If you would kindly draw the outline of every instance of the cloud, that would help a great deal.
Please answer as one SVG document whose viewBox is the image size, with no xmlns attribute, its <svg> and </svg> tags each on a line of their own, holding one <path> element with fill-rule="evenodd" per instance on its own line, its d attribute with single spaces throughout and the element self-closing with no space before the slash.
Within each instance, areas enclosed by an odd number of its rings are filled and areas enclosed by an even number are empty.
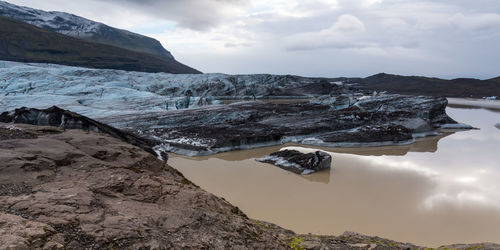
<svg viewBox="0 0 500 250">
<path fill-rule="evenodd" d="M 13 3 L 49 10 L 67 11 L 117 27 L 152 36 L 158 39 L 181 61 L 206 72 L 247 73 L 269 73 L 302 74 L 313 76 L 364 76 L 380 72 L 447 77 L 470 77 L 491 78 L 500 74 L 496 66 L 500 60 L 500 6 L 497 0 L 355 0 L 129 0 L 84 0 L 80 1 L 52 0 L 37 1 L 29 0 L 7 0 Z"/>
<path fill-rule="evenodd" d="M 358 37 L 366 30 L 364 23 L 356 17 L 352 15 L 345 14 L 340 16 L 336 22 L 331 27 L 315 32 L 306 32 L 293 35 L 287 38 L 287 49 L 292 50 L 305 50 L 325 48 L 341 48 L 364 47 L 369 46 L 356 39 Z"/>
<path fill-rule="evenodd" d="M 129 7 L 165 19 L 176 22 L 180 27 L 192 29 L 194 30 L 205 31 L 218 26 L 223 22 L 241 13 L 242 9 L 248 4 L 243 0 L 158 0 L 98 0 L 104 2 L 113 3 L 117 5 L 129 5 Z"/>
<path fill-rule="evenodd" d="M 468 15 L 467 16 L 462 13 L 457 13 L 450 18 L 451 23 L 455 25 L 460 28 L 468 30 L 479 31 L 497 30 L 500 26 L 500 14 L 494 13 L 484 13 L 480 14 Z"/>
</svg>

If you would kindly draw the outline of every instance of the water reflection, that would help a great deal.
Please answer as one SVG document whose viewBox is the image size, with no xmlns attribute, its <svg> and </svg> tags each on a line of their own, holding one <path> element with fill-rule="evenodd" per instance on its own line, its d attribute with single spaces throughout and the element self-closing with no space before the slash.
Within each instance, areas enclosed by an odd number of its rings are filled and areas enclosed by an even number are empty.
<svg viewBox="0 0 500 250">
<path fill-rule="evenodd" d="M 448 103 L 449 101 L 448 107 L 454 108 L 471 109 L 486 109 L 493 112 L 500 112 L 500 100 L 491 100 L 477 99 L 455 98 L 448 98 Z"/>
<path fill-rule="evenodd" d="M 225 198 L 245 211 L 250 217 L 270 221 L 300 233 L 339 234 L 348 230 L 433 247 L 444 244 L 460 242 L 500 242 L 500 156 L 498 152 L 500 145 L 500 131 L 493 126 L 500 121 L 500 113 L 484 110 L 448 108 L 447 112 L 452 118 L 481 129 L 454 133 L 442 130 L 442 136 L 419 139 L 414 145 L 358 149 L 316 148 L 300 145 L 289 145 L 225 153 L 213 156 L 194 158 L 173 156 L 169 162 L 202 188 Z M 257 162 L 254 159 L 286 147 L 292 147 L 304 150 L 324 150 L 333 154 L 332 169 L 305 177 L 293 174 L 271 165 Z"/>
<path fill-rule="evenodd" d="M 323 170 L 313 174 L 307 175 L 302 175 L 301 177 L 309 181 L 327 184 L 329 184 L 331 180 L 331 170 Z M 335 164 L 336 163 L 332 163 L 332 168 L 334 168 Z"/>
<path fill-rule="evenodd" d="M 438 142 L 442 139 L 455 133 L 456 131 L 447 130 L 439 131 L 440 136 L 435 136 L 424 138 L 417 138 L 415 143 L 407 145 L 389 146 L 377 147 L 355 148 L 339 148 L 323 147 L 307 146 L 307 148 L 317 149 L 322 150 L 326 152 L 341 153 L 346 153 L 359 155 L 376 156 L 390 155 L 397 156 L 403 156 L 411 152 L 436 152 L 438 149 Z M 295 146 L 303 147 L 303 145 L 295 144 L 296 145 L 288 144 L 284 147 Z"/>
<path fill-rule="evenodd" d="M 410 152 L 436 152 L 437 150 L 439 140 L 455 133 L 452 131 L 441 131 L 439 136 L 434 136 L 426 138 L 418 138 L 414 144 L 407 145 L 361 148 L 336 148 L 309 146 L 305 147 L 304 145 L 291 143 L 283 145 L 246 150 L 242 150 L 220 153 L 215 155 L 195 157 L 180 156 L 171 154 L 175 158 L 179 158 L 191 161 L 196 161 L 205 162 L 210 160 L 219 159 L 219 162 L 238 162 L 238 164 L 245 163 L 256 165 L 273 166 L 265 163 L 258 164 L 253 160 L 263 157 L 271 153 L 284 149 L 293 149 L 305 152 L 311 152 L 319 150 L 332 154 L 332 169 L 334 169 L 336 164 L 336 160 L 339 156 L 333 153 L 345 153 L 358 155 L 375 156 L 391 155 L 396 156 L 403 156 Z M 321 171 L 314 174 L 303 176 L 299 176 L 307 180 L 326 184 L 330 183 L 331 176 L 331 171 Z"/>
<path fill-rule="evenodd" d="M 436 152 L 438 147 L 439 140 L 455 133 L 457 131 L 448 130 L 439 131 L 440 135 L 424 138 L 417 138 L 415 143 L 407 145 L 377 147 L 357 148 L 337 148 L 313 146 L 306 146 L 309 148 L 321 150 L 326 152 L 347 153 L 361 155 L 371 155 L 375 156 L 388 155 L 396 155 L 401 156 L 405 155 L 409 152 Z M 214 155 L 194 157 L 188 157 L 171 154 L 176 157 L 180 157 L 195 161 L 205 161 L 209 159 L 215 158 L 227 161 L 237 161 L 237 162 L 249 159 L 254 159 L 263 157 L 271 152 L 275 152 L 287 147 L 300 147 L 305 148 L 303 144 L 287 143 L 287 144 L 275 146 L 260 148 L 245 150 L 240 150 L 221 153 Z"/>
</svg>

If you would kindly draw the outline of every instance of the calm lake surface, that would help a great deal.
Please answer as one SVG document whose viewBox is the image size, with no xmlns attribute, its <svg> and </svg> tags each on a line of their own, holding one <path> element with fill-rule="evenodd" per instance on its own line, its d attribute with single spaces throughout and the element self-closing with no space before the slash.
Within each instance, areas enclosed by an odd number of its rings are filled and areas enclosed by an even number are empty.
<svg viewBox="0 0 500 250">
<path fill-rule="evenodd" d="M 251 218 L 268 221 L 299 233 L 328 234 L 338 235 L 347 230 L 435 248 L 443 244 L 460 243 L 489 242 L 500 243 L 500 130 L 494 126 L 500 122 L 500 112 L 493 110 L 463 108 L 447 107 L 447 113 L 457 121 L 469 124 L 480 129 L 467 131 L 440 131 L 442 136 L 419 139 L 415 144 L 404 146 L 365 148 L 323 148 L 289 144 L 280 146 L 230 152 L 206 157 L 182 157 L 171 154 L 169 164 L 181 171 L 186 177 L 206 190 L 224 198 L 241 209 Z M 332 169 L 307 176 L 296 175 L 269 164 L 256 162 L 255 159 L 284 148 L 292 148 L 304 151 L 319 149 L 332 153 Z"/>
</svg>

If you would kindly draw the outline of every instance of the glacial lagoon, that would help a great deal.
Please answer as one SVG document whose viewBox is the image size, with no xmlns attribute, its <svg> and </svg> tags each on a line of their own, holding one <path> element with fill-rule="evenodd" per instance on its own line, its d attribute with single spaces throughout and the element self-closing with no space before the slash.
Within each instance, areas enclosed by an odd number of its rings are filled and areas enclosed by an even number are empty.
<svg viewBox="0 0 500 250">
<path fill-rule="evenodd" d="M 415 144 L 400 146 L 361 148 L 323 148 L 293 144 L 223 153 L 204 157 L 185 157 L 171 154 L 170 165 L 178 169 L 189 179 L 206 190 L 224 198 L 241 209 L 251 218 L 271 222 L 298 233 L 329 234 L 339 235 L 346 231 L 350 231 L 433 247 L 451 243 L 500 242 L 500 161 L 500 130 L 494 126 L 500 122 L 500 111 L 492 109 L 479 109 L 463 104 L 449 106 L 446 113 L 455 120 L 472 125 L 479 130 L 457 131 L 439 130 L 441 135 L 417 139 Z M 256 162 L 255 159 L 284 148 L 292 148 L 307 152 L 318 149 L 328 152 L 333 156 L 332 169 L 305 176 L 296 175 L 269 164 Z"/>
</svg>

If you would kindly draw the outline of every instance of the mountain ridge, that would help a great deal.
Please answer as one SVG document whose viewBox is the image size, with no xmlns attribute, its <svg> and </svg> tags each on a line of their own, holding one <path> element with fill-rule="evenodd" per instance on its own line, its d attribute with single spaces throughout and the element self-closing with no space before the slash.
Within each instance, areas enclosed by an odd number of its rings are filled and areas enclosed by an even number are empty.
<svg viewBox="0 0 500 250">
<path fill-rule="evenodd" d="M 45 11 L 28 7 L 16 5 L 0 0 L 0 15 L 5 16 L 25 22 L 41 28 L 53 31 L 62 34 L 92 42 L 105 44 L 143 53 L 147 53 L 163 57 L 174 59 L 171 53 L 162 46 L 160 42 L 155 39 L 125 30 L 112 27 L 105 24 L 81 17 L 70 13 L 55 11 Z"/>
<path fill-rule="evenodd" d="M 157 56 L 150 54 L 132 51 L 109 45 L 91 42 L 64 35 L 48 30 L 14 19 L 8 17 L 0 16 L 0 59 L 10 61 L 27 62 L 52 63 L 73 66 L 78 66 L 91 68 L 110 69 L 118 69 L 130 71 L 178 73 L 202 73 L 196 70 L 178 62 L 172 58 Z"/>
<path fill-rule="evenodd" d="M 472 78 L 457 78 L 449 80 L 434 77 L 416 76 L 407 76 L 383 73 L 379 73 L 365 78 L 334 78 L 351 83 L 356 83 L 356 87 L 368 91 L 386 91 L 390 93 L 435 96 L 460 97 L 468 97 L 479 98 L 489 96 L 500 96 L 500 77 L 484 80 Z"/>
<path fill-rule="evenodd" d="M 488 81 L 492 81 L 500 83 L 500 75 L 499 77 L 495 77 L 495 78 L 488 79 Z"/>
</svg>

